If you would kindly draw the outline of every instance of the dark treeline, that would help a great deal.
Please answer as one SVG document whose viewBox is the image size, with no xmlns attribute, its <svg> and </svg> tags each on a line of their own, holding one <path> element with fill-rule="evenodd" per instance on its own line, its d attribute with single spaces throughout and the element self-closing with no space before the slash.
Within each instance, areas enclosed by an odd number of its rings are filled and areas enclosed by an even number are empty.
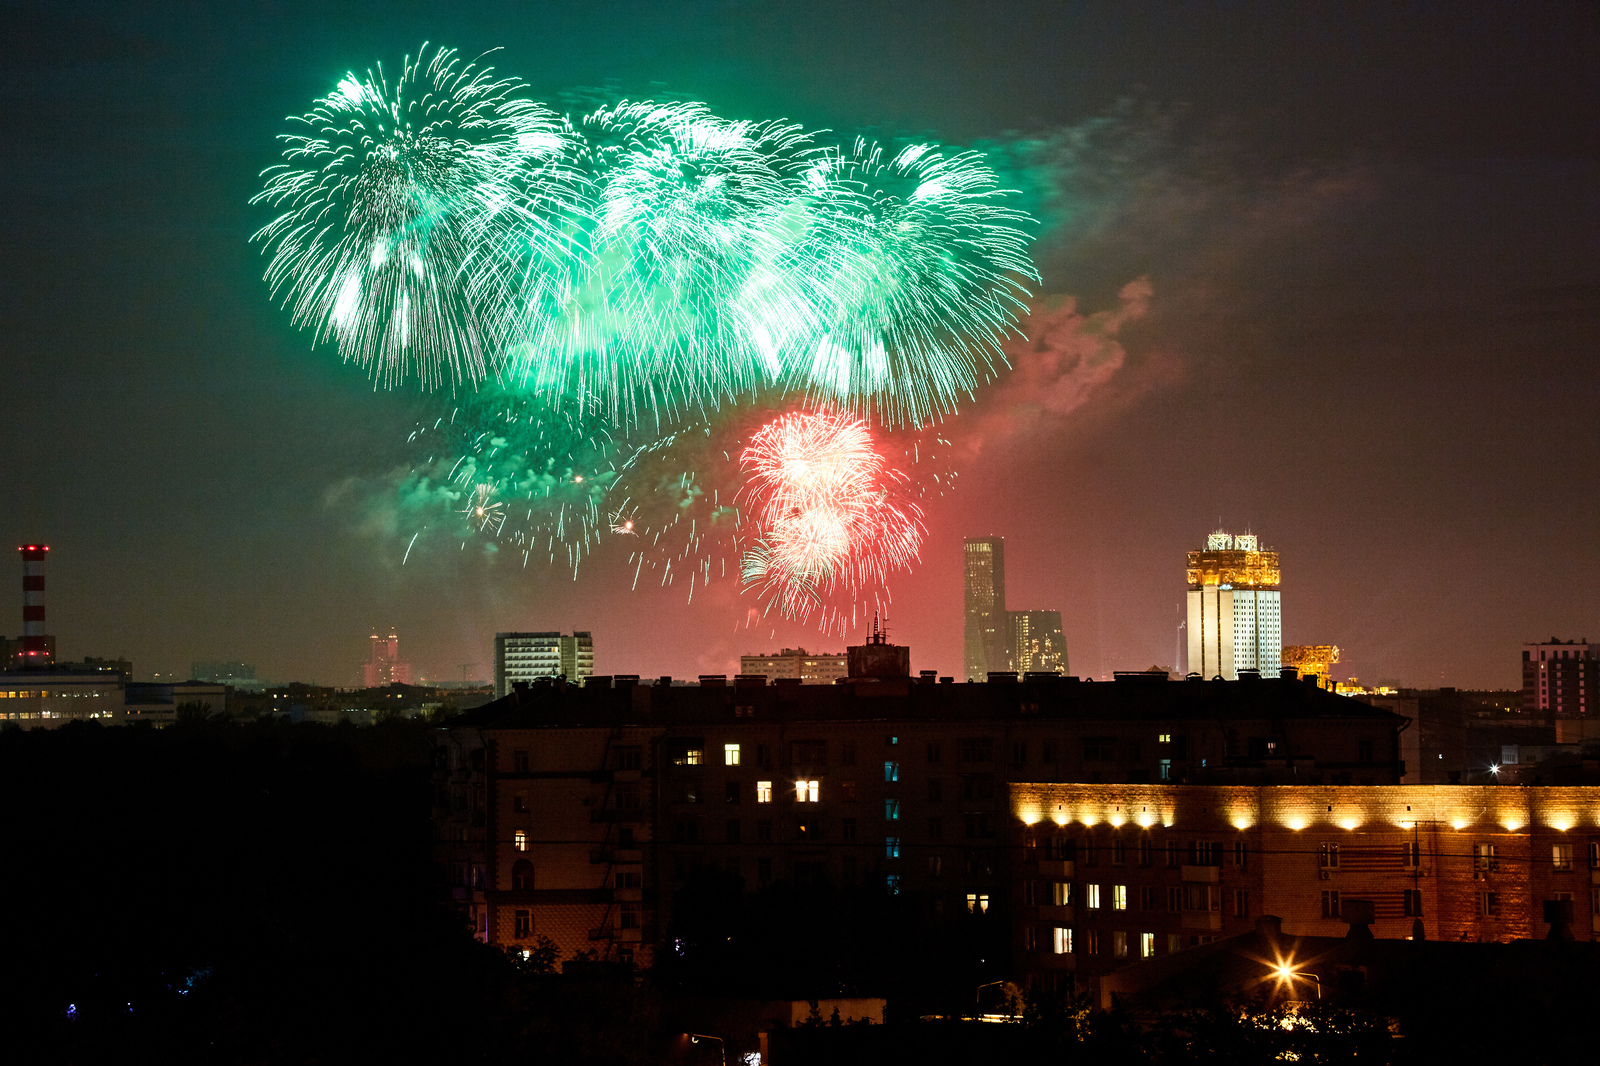
<svg viewBox="0 0 1600 1066">
<path fill-rule="evenodd" d="M 5 1047 L 62 1062 L 346 1063 L 385 1060 L 475 1062 L 520 1057 L 642 1061 L 649 1006 L 627 989 L 596 996 L 577 983 L 539 975 L 473 940 L 460 920 L 441 904 L 429 850 L 429 751 L 421 724 L 395 720 L 370 729 L 199 720 L 160 731 L 75 724 L 55 731 L 0 732 L 0 795 L 4 802 L 0 995 Z"/>
</svg>

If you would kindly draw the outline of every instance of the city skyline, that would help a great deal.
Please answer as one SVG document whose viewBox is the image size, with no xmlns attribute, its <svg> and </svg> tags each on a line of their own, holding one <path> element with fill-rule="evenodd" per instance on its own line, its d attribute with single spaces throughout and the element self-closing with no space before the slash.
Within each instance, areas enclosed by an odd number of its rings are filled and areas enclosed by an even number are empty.
<svg viewBox="0 0 1600 1066">
<path fill-rule="evenodd" d="M 1588 562 L 1600 497 L 1580 487 L 1561 508 L 1527 508 L 1526 477 L 1554 454 L 1581 472 L 1600 451 L 1583 398 L 1593 394 L 1597 283 L 1590 253 L 1598 146 L 1590 25 L 1561 12 L 1527 25 L 1471 6 L 1427 18 L 1364 11 L 1362 37 L 1328 14 L 1172 11 L 1125 34 L 1118 6 L 945 5 L 927 21 L 892 3 L 859 27 L 846 54 L 793 13 L 686 5 L 679 13 L 528 27 L 483 11 L 389 13 L 363 7 L 220 11 L 172 21 L 139 8 L 67 18 L 27 9 L 11 35 L 29 73 L 10 93 L 5 130 L 32 163 L 7 174 L 9 258 L 7 378 L 29 402 L 3 429 L 9 463 L 0 536 L 52 544 L 50 621 L 64 659 L 112 655 L 164 673 L 210 658 L 247 658 L 267 677 L 346 678 L 371 618 L 397 620 L 425 675 L 454 677 L 502 631 L 584 628 L 596 632 L 602 672 L 730 672 L 740 653 L 819 642 L 808 626 L 755 625 L 735 583 L 633 588 L 626 544 L 607 544 L 572 577 L 485 549 L 412 552 L 393 513 L 366 505 L 420 415 L 414 393 L 373 391 L 365 375 L 298 335 L 261 294 L 262 261 L 247 239 L 265 220 L 247 204 L 282 118 L 329 88 L 330 75 L 445 38 L 470 51 L 504 43 L 506 69 L 535 70 L 541 93 L 614 81 L 638 93 L 657 83 L 742 117 L 787 116 L 816 128 L 923 131 L 1003 157 L 1022 142 L 1079 147 L 1032 195 L 1042 284 L 1025 333 L 1006 348 L 1012 370 L 979 389 L 947 434 L 959 478 L 928 502 L 920 564 L 891 583 L 890 620 L 921 666 L 959 672 L 957 545 L 970 530 L 1009 537 L 1014 571 L 1037 576 L 1028 600 L 1060 608 L 1075 671 L 1094 677 L 1171 659 L 1173 610 L 1184 598 L 1165 563 L 1214 522 L 1267 529 L 1296 566 L 1285 644 L 1338 644 L 1344 673 L 1416 684 L 1517 687 L 1517 664 L 1502 649 L 1594 633 L 1600 576 Z M 965 68 L 943 59 L 947 34 L 973 57 Z"/>
</svg>

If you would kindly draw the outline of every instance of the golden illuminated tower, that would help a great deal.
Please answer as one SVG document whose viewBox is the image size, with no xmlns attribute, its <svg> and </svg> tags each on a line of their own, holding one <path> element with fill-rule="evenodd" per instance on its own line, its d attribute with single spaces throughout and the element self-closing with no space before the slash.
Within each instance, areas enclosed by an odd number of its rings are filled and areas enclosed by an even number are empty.
<svg viewBox="0 0 1600 1066">
<path fill-rule="evenodd" d="M 1260 550 L 1255 534 L 1235 535 L 1220 531 L 1208 535 L 1205 550 L 1187 552 L 1188 612 L 1188 670 L 1208 678 L 1237 679 L 1239 670 L 1255 670 L 1268 677 L 1276 677 L 1281 664 L 1282 651 L 1279 554 Z"/>
</svg>

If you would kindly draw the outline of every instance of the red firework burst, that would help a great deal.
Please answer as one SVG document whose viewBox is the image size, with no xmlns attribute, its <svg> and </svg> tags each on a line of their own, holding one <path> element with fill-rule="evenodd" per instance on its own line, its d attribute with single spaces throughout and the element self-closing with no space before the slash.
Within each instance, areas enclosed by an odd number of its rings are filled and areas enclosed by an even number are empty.
<svg viewBox="0 0 1600 1066">
<path fill-rule="evenodd" d="M 923 533 L 921 510 L 914 504 L 897 499 L 906 476 L 886 465 L 865 422 L 836 413 L 787 413 L 758 430 L 740 455 L 757 539 L 741 557 L 743 577 L 787 617 L 804 619 L 835 593 L 857 598 L 865 590 L 882 585 L 892 571 L 908 568 L 917 557 Z"/>
</svg>

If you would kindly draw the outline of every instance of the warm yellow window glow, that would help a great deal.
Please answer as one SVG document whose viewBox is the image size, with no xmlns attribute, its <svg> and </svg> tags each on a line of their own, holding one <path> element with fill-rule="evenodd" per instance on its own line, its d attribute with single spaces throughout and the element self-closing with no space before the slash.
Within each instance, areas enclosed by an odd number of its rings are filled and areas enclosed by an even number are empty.
<svg viewBox="0 0 1600 1066">
<path fill-rule="evenodd" d="M 756 802 L 759 804 L 772 803 L 772 781 L 758 781 L 756 784 Z"/>
<path fill-rule="evenodd" d="M 741 752 L 740 745 L 736 743 L 729 743 L 724 745 L 724 765 L 729 766 L 736 766 L 740 765 L 741 759 Z"/>
<path fill-rule="evenodd" d="M 1112 909 L 1117 910 L 1126 910 L 1127 906 L 1127 886 L 1118 884 L 1112 886 Z"/>
<path fill-rule="evenodd" d="M 514 846 L 517 851 L 522 852 L 526 852 L 529 847 L 529 843 L 527 831 L 522 829 L 517 829 L 514 834 Z"/>
<path fill-rule="evenodd" d="M 819 801 L 820 782 L 816 780 L 797 780 L 795 784 L 796 792 L 796 802 L 804 803 L 808 802 L 815 803 Z"/>
</svg>

